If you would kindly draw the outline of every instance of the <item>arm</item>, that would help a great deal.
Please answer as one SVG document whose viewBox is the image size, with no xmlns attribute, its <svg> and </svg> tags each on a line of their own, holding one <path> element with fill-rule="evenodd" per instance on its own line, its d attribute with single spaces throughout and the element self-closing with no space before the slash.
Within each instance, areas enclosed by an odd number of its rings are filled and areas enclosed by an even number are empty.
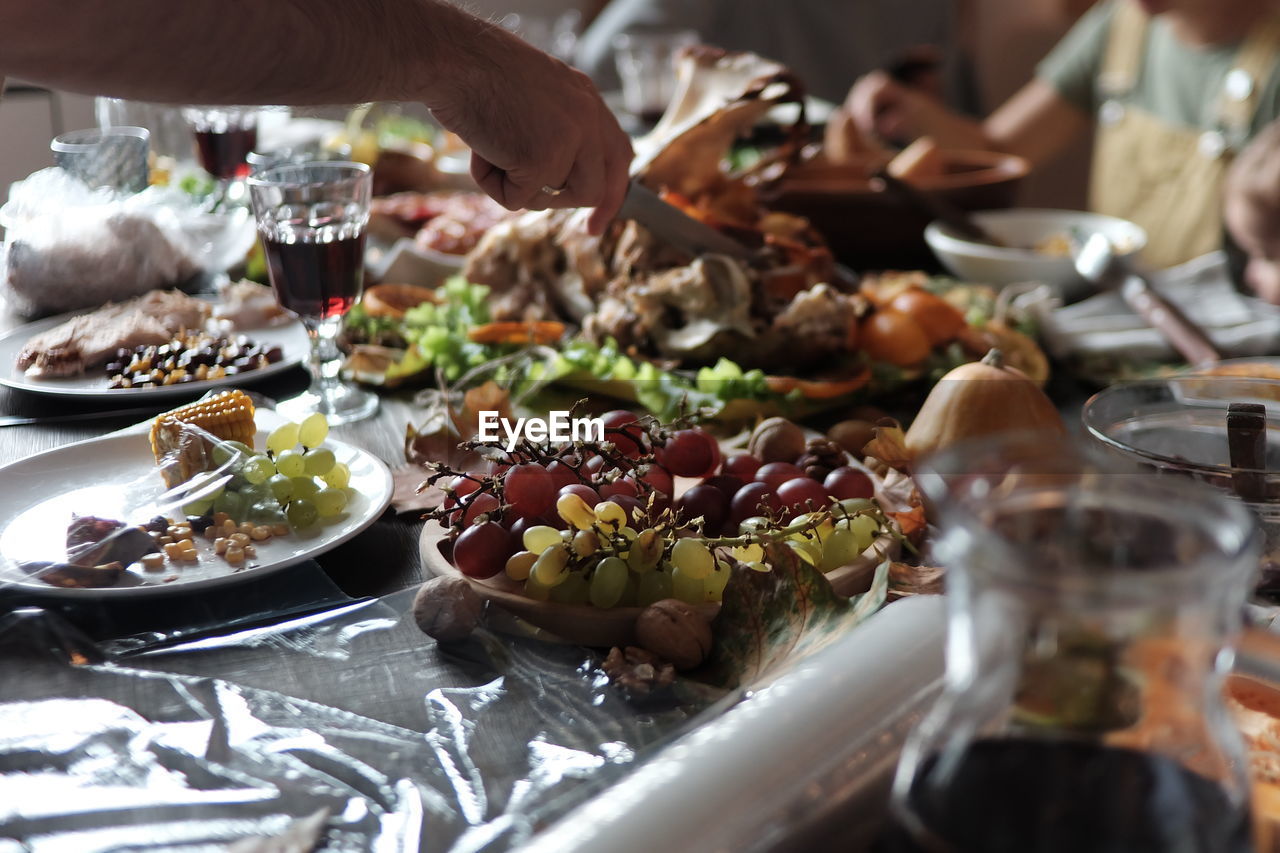
<svg viewBox="0 0 1280 853">
<path fill-rule="evenodd" d="M 168 0 L 64 0 L 58 3 L 0 0 L 0 71 L 62 89 L 160 102 L 324 104 L 387 100 L 417 100 L 425 103 L 445 126 L 459 134 L 473 149 L 472 173 L 485 191 L 509 208 L 557 206 L 597 206 L 590 225 L 600 230 L 617 210 L 625 190 L 631 145 L 587 78 L 508 33 L 438 0 L 265 0 L 184 0 L 176 5 Z M 543 186 L 568 188 L 553 198 L 540 192 Z"/>
<path fill-rule="evenodd" d="M 845 106 L 862 132 L 897 141 L 905 141 L 923 135 L 931 136 L 945 147 L 996 150 L 1025 157 L 1036 167 L 1050 160 L 1090 124 L 1090 118 L 1063 98 L 1050 86 L 1039 80 L 1028 83 L 983 123 L 951 112 L 937 99 L 898 84 L 882 72 L 874 72 L 859 80 L 852 89 Z"/>
</svg>

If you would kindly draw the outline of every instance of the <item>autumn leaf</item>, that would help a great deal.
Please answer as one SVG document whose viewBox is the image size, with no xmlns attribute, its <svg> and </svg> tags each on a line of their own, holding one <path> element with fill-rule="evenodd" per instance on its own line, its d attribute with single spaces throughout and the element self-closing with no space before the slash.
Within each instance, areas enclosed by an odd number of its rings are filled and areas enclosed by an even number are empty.
<svg viewBox="0 0 1280 853">
<path fill-rule="evenodd" d="M 912 461 L 912 455 L 906 445 L 905 433 L 899 424 L 891 419 L 883 419 L 875 426 L 875 438 L 863 448 L 864 455 L 877 459 L 892 468 L 904 471 L 908 470 Z"/>
<path fill-rule="evenodd" d="M 781 665 L 825 647 L 880 608 L 887 598 L 888 560 L 878 567 L 870 591 L 850 600 L 837 594 L 824 576 L 785 545 L 769 545 L 765 560 L 773 570 L 761 573 L 738 565 L 724 591 L 721 611 L 713 623 L 713 648 L 708 662 L 700 674 L 701 679 L 728 689 L 748 684 L 757 686 L 775 676 Z"/>
</svg>

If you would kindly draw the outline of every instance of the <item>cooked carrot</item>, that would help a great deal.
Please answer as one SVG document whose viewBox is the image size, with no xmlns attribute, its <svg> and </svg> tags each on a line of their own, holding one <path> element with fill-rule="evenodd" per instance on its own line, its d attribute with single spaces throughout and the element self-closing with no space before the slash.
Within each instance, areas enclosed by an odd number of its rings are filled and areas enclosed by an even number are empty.
<svg viewBox="0 0 1280 853">
<path fill-rule="evenodd" d="M 857 375 L 844 379 L 818 379 L 810 380 L 786 376 L 767 376 L 765 380 L 767 387 L 776 393 L 784 395 L 798 388 L 804 398 L 813 400 L 830 399 L 848 394 L 860 389 L 870 381 L 871 373 L 869 368 L 863 367 Z"/>
<path fill-rule="evenodd" d="M 488 344 L 509 344 L 516 345 L 534 343 L 546 345 L 556 342 L 564 335 L 566 328 L 563 323 L 553 321 L 527 322 L 509 321 L 511 322 L 494 322 L 474 327 L 468 331 L 468 339 L 473 342 Z"/>
</svg>

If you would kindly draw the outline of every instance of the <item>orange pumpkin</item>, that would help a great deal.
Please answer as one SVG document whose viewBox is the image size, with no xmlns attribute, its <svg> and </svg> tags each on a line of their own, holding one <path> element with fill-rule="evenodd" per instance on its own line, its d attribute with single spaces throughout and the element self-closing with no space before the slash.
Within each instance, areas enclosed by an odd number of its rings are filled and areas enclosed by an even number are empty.
<svg viewBox="0 0 1280 853">
<path fill-rule="evenodd" d="M 932 348 L 927 335 L 918 323 L 908 314 L 890 308 L 875 311 L 863 320 L 859 332 L 862 349 L 875 361 L 888 363 L 900 367 L 915 366 L 927 358 Z"/>
<path fill-rule="evenodd" d="M 967 325 L 964 315 L 954 306 L 935 294 L 918 288 L 912 287 L 897 295 L 891 302 L 890 307 L 911 317 L 922 328 L 932 348 L 953 340 Z"/>
</svg>

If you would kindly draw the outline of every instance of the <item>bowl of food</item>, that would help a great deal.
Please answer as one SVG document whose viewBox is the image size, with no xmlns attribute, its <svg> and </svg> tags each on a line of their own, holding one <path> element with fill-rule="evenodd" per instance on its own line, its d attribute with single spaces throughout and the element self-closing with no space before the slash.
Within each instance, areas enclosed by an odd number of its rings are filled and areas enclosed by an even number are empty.
<svg viewBox="0 0 1280 853">
<path fill-rule="evenodd" d="M 1004 245 L 998 246 L 962 238 L 940 222 L 932 222 L 925 230 L 926 242 L 945 267 L 958 278 L 1001 286 L 1022 282 L 1041 282 L 1057 287 L 1068 300 L 1088 294 L 1090 287 L 1076 272 L 1072 255 L 1074 248 L 1096 233 L 1102 233 L 1110 239 L 1120 257 L 1136 255 L 1146 245 L 1146 232 L 1134 223 L 1114 217 L 1079 211 L 1039 209 L 1012 209 L 975 212 L 971 219 Z"/>
</svg>

